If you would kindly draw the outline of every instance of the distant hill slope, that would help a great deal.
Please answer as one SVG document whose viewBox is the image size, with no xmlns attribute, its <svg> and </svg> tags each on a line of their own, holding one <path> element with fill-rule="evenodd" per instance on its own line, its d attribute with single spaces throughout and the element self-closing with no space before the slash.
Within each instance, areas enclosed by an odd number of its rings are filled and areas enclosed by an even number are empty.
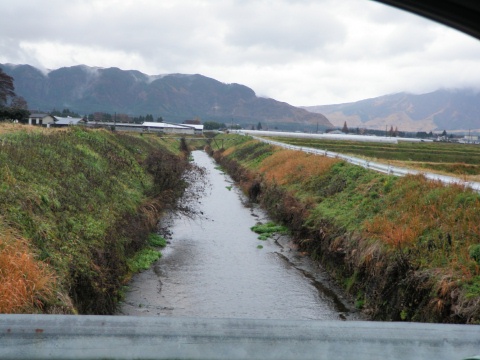
<svg viewBox="0 0 480 360">
<path fill-rule="evenodd" d="M 160 76 L 150 76 L 134 70 L 127 71 L 116 68 L 95 68 L 82 65 L 62 68 L 45 73 L 29 65 L 0 64 L 1 69 L 14 78 L 15 92 L 26 99 L 31 109 L 46 111 L 68 109 L 81 114 L 89 114 L 94 112 L 123 113 L 131 115 L 141 115 L 152 114 L 155 118 L 161 116 L 164 120 L 177 122 L 197 117 L 204 121 L 217 121 L 229 124 L 233 123 L 245 126 L 255 126 L 261 121 L 263 129 L 267 127 L 294 130 L 307 130 L 318 125 L 321 130 L 333 126 L 326 117 L 318 113 L 311 113 L 306 110 L 276 100 L 257 97 L 253 90 L 240 84 L 225 84 L 213 79 L 200 75 L 173 74 Z"/>
<path fill-rule="evenodd" d="M 348 128 L 364 127 L 372 129 L 384 130 L 392 126 L 404 131 L 427 131 L 480 130 L 480 92 L 469 89 L 459 90 L 442 90 L 420 95 L 401 93 L 383 96 L 351 103 L 332 105 L 303 107 L 311 112 L 319 112 L 327 116 L 336 127 L 341 127 L 346 120 Z"/>
</svg>

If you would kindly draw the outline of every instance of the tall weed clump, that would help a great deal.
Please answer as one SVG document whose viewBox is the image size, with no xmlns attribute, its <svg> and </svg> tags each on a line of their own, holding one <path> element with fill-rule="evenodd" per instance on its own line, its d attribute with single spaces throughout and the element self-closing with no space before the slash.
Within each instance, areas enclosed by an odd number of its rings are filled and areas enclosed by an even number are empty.
<svg viewBox="0 0 480 360">
<path fill-rule="evenodd" d="M 328 171 L 332 165 L 339 161 L 331 158 L 322 158 L 320 162 L 317 156 L 300 151 L 282 150 L 277 150 L 264 159 L 259 167 L 259 171 L 264 174 L 267 181 L 275 182 L 280 185 L 289 185 L 302 189 L 312 177 L 316 177 L 320 176 Z"/>
<path fill-rule="evenodd" d="M 0 215 L 9 228 L 30 243 L 38 261 L 45 263 L 55 270 L 57 293 L 65 304 L 64 312 L 74 312 L 104 314 L 112 313 L 120 295 L 119 291 L 128 271 L 127 260 L 143 247 L 149 234 L 154 230 L 160 213 L 175 201 L 175 196 L 181 193 L 184 183 L 181 179 L 181 173 L 187 165 L 183 158 L 171 155 L 169 149 L 173 143 L 158 137 L 114 133 L 103 130 L 90 130 L 73 127 L 67 130 L 39 132 L 15 131 L 6 133 L 2 138 L 0 149 Z M 73 308 L 68 298 L 73 301 Z"/>
<path fill-rule="evenodd" d="M 480 244 L 480 196 L 473 191 L 458 185 L 445 186 L 439 183 L 428 180 L 421 176 L 408 176 L 398 180 L 396 187 L 391 191 L 385 199 L 385 210 L 366 223 L 366 230 L 374 237 L 394 248 L 401 249 L 408 248 L 418 256 L 417 265 L 421 267 L 427 266 L 446 267 L 453 271 L 459 271 L 463 277 L 469 278 L 479 274 L 478 264 L 470 255 L 468 249 Z"/>
<path fill-rule="evenodd" d="M 55 277 L 52 269 L 46 264 L 36 259 L 26 240 L 15 236 L 1 225 L 0 230 L 0 313 L 36 313 L 44 311 L 44 303 L 53 303 L 55 300 Z"/>
</svg>

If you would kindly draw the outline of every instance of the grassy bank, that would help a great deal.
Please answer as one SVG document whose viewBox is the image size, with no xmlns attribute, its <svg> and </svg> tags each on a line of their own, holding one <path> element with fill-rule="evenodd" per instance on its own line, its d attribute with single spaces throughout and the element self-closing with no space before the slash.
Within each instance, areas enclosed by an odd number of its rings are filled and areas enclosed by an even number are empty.
<svg viewBox="0 0 480 360">
<path fill-rule="evenodd" d="M 185 155 L 180 153 L 178 140 L 168 140 L 157 137 L 72 128 L 65 130 L 37 129 L 33 127 L 0 125 L 0 312 L 7 313 L 15 312 L 80 313 L 108 314 L 113 312 L 122 288 L 132 269 L 128 262 L 147 245 L 148 235 L 155 230 L 159 216 L 166 208 L 175 206 L 176 200 L 183 190 L 182 174 L 189 165 Z"/>
<path fill-rule="evenodd" d="M 249 196 L 263 205 L 274 219 L 288 225 L 293 232 L 301 248 L 321 263 L 353 297 L 357 306 L 373 319 L 467 323 L 480 323 L 480 196 L 469 189 L 428 181 L 421 176 L 394 177 L 376 173 L 338 160 L 278 148 L 252 140 L 248 137 L 230 135 L 224 139 L 226 150 L 215 152 L 214 156 L 242 187 Z"/>
</svg>

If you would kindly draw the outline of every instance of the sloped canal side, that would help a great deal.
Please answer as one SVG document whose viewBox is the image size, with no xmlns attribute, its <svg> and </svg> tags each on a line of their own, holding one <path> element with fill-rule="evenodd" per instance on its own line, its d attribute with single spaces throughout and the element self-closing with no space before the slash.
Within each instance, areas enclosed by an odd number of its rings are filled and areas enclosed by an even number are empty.
<svg viewBox="0 0 480 360">
<path fill-rule="evenodd" d="M 163 256 L 151 269 L 134 276 L 118 313 L 125 315 L 224 318 L 345 320 L 353 320 L 361 318 L 330 282 L 327 276 L 310 259 L 295 251 L 288 237 L 277 235 L 262 242 L 250 228 L 259 222 L 264 223 L 268 222 L 266 215 L 259 209 L 246 204 L 244 196 L 234 185 L 229 176 L 224 174 L 204 152 L 193 152 L 196 165 L 206 168 L 206 177 L 200 181 L 207 183 L 207 190 L 196 205 L 199 216 L 192 218 L 181 216 L 172 217 L 161 226 L 168 227 L 170 243 L 162 252 Z"/>
</svg>

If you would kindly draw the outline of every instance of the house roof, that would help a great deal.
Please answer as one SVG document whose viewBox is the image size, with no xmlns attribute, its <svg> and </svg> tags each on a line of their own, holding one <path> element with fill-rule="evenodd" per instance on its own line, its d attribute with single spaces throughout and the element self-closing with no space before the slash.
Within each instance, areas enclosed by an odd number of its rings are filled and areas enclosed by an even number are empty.
<svg viewBox="0 0 480 360">
<path fill-rule="evenodd" d="M 145 122 L 141 125 L 148 127 L 167 128 L 185 129 L 192 128 L 192 126 L 191 125 L 179 124 L 172 124 L 161 122 Z"/>
<path fill-rule="evenodd" d="M 137 127 L 141 127 L 144 125 L 140 124 L 132 123 L 110 122 L 107 122 L 87 121 L 90 125 L 103 126 L 111 126 L 126 127 L 130 127 L 134 128 Z"/>
<path fill-rule="evenodd" d="M 188 127 L 191 127 L 197 130 L 203 130 L 204 126 L 205 125 L 195 124 L 181 124 Z"/>
<path fill-rule="evenodd" d="M 55 120 L 55 124 L 58 125 L 76 125 L 80 122 L 84 122 L 84 118 L 63 117 L 61 117 L 55 116 L 54 118 Z"/>
<path fill-rule="evenodd" d="M 30 114 L 29 118 L 43 118 L 48 116 L 52 116 L 50 114 L 44 113 L 34 113 Z"/>
</svg>

